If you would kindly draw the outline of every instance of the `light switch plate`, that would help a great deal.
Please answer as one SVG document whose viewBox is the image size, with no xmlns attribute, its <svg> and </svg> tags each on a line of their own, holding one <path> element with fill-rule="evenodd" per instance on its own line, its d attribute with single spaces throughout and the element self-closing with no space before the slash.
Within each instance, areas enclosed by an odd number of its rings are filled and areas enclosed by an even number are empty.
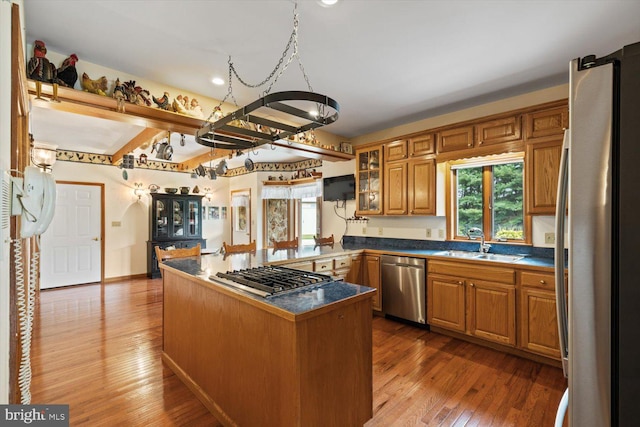
<svg viewBox="0 0 640 427">
<path fill-rule="evenodd" d="M 427 228 L 426 231 L 426 236 L 427 238 L 431 238 L 432 236 L 432 230 L 429 228 Z"/>
<path fill-rule="evenodd" d="M 121 227 L 121 221 L 112 221 L 112 227 Z"/>
<path fill-rule="evenodd" d="M 442 229 L 438 229 L 438 237 L 440 238 L 444 238 L 445 236 L 444 230 Z"/>
<path fill-rule="evenodd" d="M 554 244 L 555 242 L 555 233 L 551 232 L 549 232 L 544 234 L 545 244 Z"/>
<path fill-rule="evenodd" d="M 383 235 L 383 227 L 378 227 L 378 235 L 381 236 Z"/>
</svg>

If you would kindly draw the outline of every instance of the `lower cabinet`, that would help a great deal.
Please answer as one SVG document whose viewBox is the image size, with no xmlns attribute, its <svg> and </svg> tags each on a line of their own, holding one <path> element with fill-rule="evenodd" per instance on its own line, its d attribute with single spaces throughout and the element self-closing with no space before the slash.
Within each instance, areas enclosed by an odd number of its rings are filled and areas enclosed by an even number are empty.
<svg viewBox="0 0 640 427">
<path fill-rule="evenodd" d="M 506 268 L 496 268 L 460 263 L 429 260 L 428 264 L 427 303 L 427 323 L 436 326 L 506 345 L 516 347 L 516 303 L 515 270 Z"/>
<path fill-rule="evenodd" d="M 365 254 L 363 260 L 364 262 L 362 272 L 362 285 L 377 289 L 377 292 L 373 298 L 373 311 L 382 311 L 381 283 L 380 268 L 380 256 Z"/>
<path fill-rule="evenodd" d="M 345 278 L 345 281 L 355 284 L 362 284 L 362 263 L 363 255 L 359 254 L 352 256 L 350 269 L 348 273 Z"/>
<path fill-rule="evenodd" d="M 519 300 L 519 345 L 522 349 L 542 355 L 559 359 L 560 355 L 555 292 L 555 278 L 553 274 L 532 272 L 522 272 L 520 277 Z"/>
</svg>

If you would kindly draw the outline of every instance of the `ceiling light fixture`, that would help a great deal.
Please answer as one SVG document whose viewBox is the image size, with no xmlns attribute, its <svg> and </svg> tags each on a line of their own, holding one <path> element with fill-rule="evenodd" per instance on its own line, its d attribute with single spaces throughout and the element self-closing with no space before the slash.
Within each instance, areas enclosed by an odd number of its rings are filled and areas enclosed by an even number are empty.
<svg viewBox="0 0 640 427">
<path fill-rule="evenodd" d="M 334 5 L 339 1 L 337 0 L 320 0 L 319 3 L 321 6 L 325 7 L 329 7 Z"/>
<path fill-rule="evenodd" d="M 225 84 L 224 79 L 223 79 L 219 77 L 215 77 L 212 79 L 212 83 L 219 86 Z"/>
<path fill-rule="evenodd" d="M 314 92 L 299 55 L 298 44 L 298 23 L 297 2 L 294 2 L 293 29 L 288 42 L 278 62 L 267 78 L 256 84 L 247 83 L 238 73 L 230 56 L 228 60 L 228 92 L 220 103 L 212 112 L 203 125 L 195 134 L 196 143 L 213 148 L 217 147 L 230 150 L 241 150 L 253 148 L 333 123 L 338 119 L 339 105 L 334 99 Z M 267 86 L 261 98 L 213 122 L 210 121 L 223 103 L 230 97 L 237 106 L 231 82 L 234 75 L 243 86 L 254 89 Z M 309 91 L 291 91 L 270 93 L 272 88 L 294 59 L 296 59 Z M 310 109 L 317 111 L 317 115 L 308 113 Z M 301 109 L 301 104 L 311 106 Z"/>
</svg>

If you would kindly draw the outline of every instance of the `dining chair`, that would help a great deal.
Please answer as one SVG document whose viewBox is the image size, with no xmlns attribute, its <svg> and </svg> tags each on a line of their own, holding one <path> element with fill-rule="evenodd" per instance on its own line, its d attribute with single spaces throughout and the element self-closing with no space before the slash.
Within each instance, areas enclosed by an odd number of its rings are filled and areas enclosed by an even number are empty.
<svg viewBox="0 0 640 427">
<path fill-rule="evenodd" d="M 155 251 L 157 260 L 159 264 L 165 261 L 170 259 L 192 257 L 196 257 L 200 258 L 201 254 L 201 245 L 199 242 L 197 245 L 191 248 L 183 248 L 167 249 L 163 249 L 158 246 L 155 247 Z M 162 269 L 160 269 L 161 273 L 162 275 Z"/>
<path fill-rule="evenodd" d="M 250 243 L 246 244 L 242 244 L 230 245 L 223 241 L 223 250 L 225 255 L 230 254 L 236 253 L 255 252 L 256 250 L 256 241 L 254 240 Z"/>
<path fill-rule="evenodd" d="M 327 237 L 320 237 L 314 236 L 315 246 L 323 246 L 328 245 L 333 246 L 334 244 L 334 235 L 332 234 L 331 236 Z"/>
<path fill-rule="evenodd" d="M 297 237 L 292 240 L 288 240 L 280 241 L 272 240 L 273 244 L 273 250 L 275 251 L 281 249 L 297 249 L 298 247 L 298 239 Z"/>
</svg>

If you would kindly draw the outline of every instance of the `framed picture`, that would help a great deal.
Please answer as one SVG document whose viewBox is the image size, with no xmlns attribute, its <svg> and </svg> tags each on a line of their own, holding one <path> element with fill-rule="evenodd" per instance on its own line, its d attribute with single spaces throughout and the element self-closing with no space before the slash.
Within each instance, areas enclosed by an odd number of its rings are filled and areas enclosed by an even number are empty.
<svg viewBox="0 0 640 427">
<path fill-rule="evenodd" d="M 264 247 L 270 247 L 273 245 L 272 240 L 278 241 L 289 240 L 289 231 L 290 203 L 288 199 L 263 199 L 264 231 Z"/>
<path fill-rule="evenodd" d="M 221 219 L 226 220 L 227 218 L 227 208 L 226 206 L 222 206 L 220 211 Z"/>
<path fill-rule="evenodd" d="M 353 148 L 351 144 L 347 142 L 341 142 L 340 145 L 340 151 L 345 153 L 352 154 L 353 154 Z"/>
<path fill-rule="evenodd" d="M 220 208 L 217 206 L 211 206 L 210 208 L 209 206 L 209 211 L 210 219 L 217 220 L 221 219 L 220 218 Z"/>
<path fill-rule="evenodd" d="M 201 218 L 204 220 L 208 219 L 207 212 L 207 208 L 206 206 L 202 206 L 202 214 Z"/>
</svg>

